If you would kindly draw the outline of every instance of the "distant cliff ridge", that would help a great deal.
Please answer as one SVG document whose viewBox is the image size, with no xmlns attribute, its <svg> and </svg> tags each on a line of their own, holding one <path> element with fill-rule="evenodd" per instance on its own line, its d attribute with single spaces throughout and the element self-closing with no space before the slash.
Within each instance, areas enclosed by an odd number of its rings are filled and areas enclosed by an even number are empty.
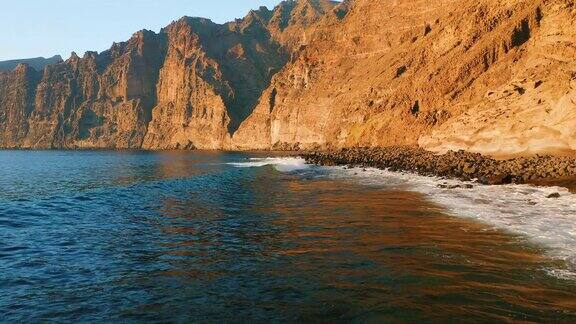
<svg viewBox="0 0 576 324">
<path fill-rule="evenodd" d="M 63 62 L 61 55 L 56 55 L 50 58 L 39 57 L 37 58 L 21 59 L 5 61 L 0 61 L 0 71 L 11 71 L 16 68 L 20 64 L 26 64 L 39 71 L 43 69 L 46 65 L 55 64 Z"/>
<path fill-rule="evenodd" d="M 206 19 L 185 17 L 171 24 L 157 34 L 146 30 L 102 53 L 89 52 L 39 70 L 23 64 L 8 72 L 0 72 L 0 147 L 26 148 L 254 149 L 413 145 L 440 152 L 454 148 L 497 155 L 576 150 L 576 28 L 576 8 L 572 0 L 455 1 L 441 0 L 433 3 L 417 0 L 394 1 L 350 0 L 341 2 L 322 0 L 283 1 L 272 10 L 263 7 L 236 21 L 221 25 Z"/>
</svg>

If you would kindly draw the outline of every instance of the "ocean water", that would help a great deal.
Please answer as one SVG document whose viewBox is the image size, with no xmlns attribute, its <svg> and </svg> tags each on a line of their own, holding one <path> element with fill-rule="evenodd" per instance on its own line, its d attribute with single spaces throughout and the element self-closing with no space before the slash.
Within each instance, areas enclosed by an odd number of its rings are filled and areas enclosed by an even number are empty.
<svg viewBox="0 0 576 324">
<path fill-rule="evenodd" d="M 565 189 L 518 186 L 458 188 L 447 189 L 441 184 L 458 185 L 458 182 L 383 171 L 308 166 L 299 158 L 274 154 L 203 152 L 0 151 L 0 322 L 318 322 L 405 322 L 576 321 L 576 197 Z M 556 191 L 562 196 L 557 199 L 545 198 Z"/>
</svg>

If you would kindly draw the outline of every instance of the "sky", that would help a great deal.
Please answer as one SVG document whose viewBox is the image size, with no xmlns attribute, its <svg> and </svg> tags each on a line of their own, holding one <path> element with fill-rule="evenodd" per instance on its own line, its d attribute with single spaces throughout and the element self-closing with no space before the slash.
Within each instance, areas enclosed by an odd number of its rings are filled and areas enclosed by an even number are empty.
<svg viewBox="0 0 576 324">
<path fill-rule="evenodd" d="M 101 51 L 109 48 L 113 43 L 128 40 L 133 33 L 142 29 L 148 29 L 157 32 L 171 22 L 185 16 L 197 16 L 209 18 L 216 22 L 221 23 L 245 16 L 248 11 L 263 6 L 273 8 L 281 0 L 0 0 L 0 61 L 5 60 L 38 57 L 49 57 L 59 54 L 66 60 L 73 50 L 81 56 L 88 50 Z"/>
</svg>

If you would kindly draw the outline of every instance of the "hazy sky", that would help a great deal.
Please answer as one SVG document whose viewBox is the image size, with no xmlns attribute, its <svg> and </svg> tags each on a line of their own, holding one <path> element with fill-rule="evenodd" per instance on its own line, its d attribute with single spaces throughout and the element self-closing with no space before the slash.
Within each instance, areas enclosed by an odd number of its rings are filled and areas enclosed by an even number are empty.
<svg viewBox="0 0 576 324">
<path fill-rule="evenodd" d="M 249 10 L 264 6 L 271 8 L 281 0 L 0 0 L 0 60 L 16 59 L 43 56 L 47 57 L 59 54 L 65 59 L 74 51 L 81 55 L 88 50 L 102 51 L 110 47 L 113 42 L 126 40 L 135 32 L 142 29 L 148 29 L 156 31 L 183 16 L 197 16 L 206 17 L 220 23 L 244 16 Z"/>
</svg>

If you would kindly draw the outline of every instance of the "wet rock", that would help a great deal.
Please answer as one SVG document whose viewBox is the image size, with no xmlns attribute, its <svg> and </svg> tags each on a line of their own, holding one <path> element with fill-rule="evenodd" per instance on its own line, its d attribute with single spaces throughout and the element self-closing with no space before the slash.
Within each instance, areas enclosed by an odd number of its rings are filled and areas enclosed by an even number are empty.
<svg viewBox="0 0 576 324">
<path fill-rule="evenodd" d="M 345 165 L 360 166 L 364 168 L 371 167 L 393 171 L 405 171 L 427 176 L 436 176 L 467 181 L 475 180 L 480 183 L 492 185 L 497 185 L 513 183 L 535 183 L 539 180 L 569 176 L 576 176 L 576 159 L 564 157 L 544 156 L 527 157 L 504 160 L 496 160 L 490 157 L 463 151 L 455 152 L 451 151 L 440 156 L 417 147 L 400 147 L 370 148 L 350 148 L 337 151 L 322 151 L 309 153 L 302 155 L 309 163 L 323 165 Z M 474 185 L 468 184 L 453 186 L 443 183 L 437 187 L 448 189 L 462 188 L 471 189 Z"/>
<path fill-rule="evenodd" d="M 492 175 L 485 177 L 483 181 L 482 182 L 489 185 L 495 185 L 508 184 L 512 182 L 512 178 L 509 174 L 497 173 Z"/>
</svg>

